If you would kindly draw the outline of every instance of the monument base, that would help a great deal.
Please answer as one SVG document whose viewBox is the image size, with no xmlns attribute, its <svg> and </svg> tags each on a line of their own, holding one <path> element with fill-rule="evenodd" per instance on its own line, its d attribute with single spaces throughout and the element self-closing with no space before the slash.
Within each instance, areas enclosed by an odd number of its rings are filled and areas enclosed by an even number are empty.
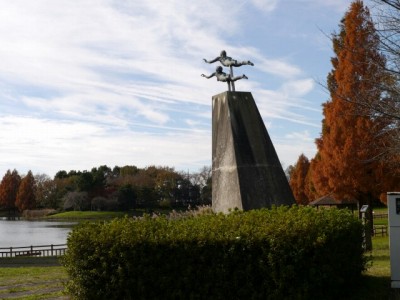
<svg viewBox="0 0 400 300">
<path fill-rule="evenodd" d="M 247 92 L 225 92 L 212 97 L 212 206 L 214 211 L 226 213 L 234 209 L 247 210 L 282 205 L 291 205 L 295 203 L 293 195 L 273 145 L 251 93 Z"/>
</svg>

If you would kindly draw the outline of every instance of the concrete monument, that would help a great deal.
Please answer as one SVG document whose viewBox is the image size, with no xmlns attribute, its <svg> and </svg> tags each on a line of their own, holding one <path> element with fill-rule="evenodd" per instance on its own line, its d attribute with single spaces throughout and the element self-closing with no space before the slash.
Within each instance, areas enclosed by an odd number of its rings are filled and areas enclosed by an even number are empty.
<svg viewBox="0 0 400 300">
<path fill-rule="evenodd" d="M 275 205 L 291 205 L 295 203 L 293 195 L 273 145 L 255 102 L 250 92 L 236 92 L 233 85 L 233 91 L 228 91 L 212 97 L 212 206 L 214 211 L 226 213 L 236 208 L 246 210 L 268 207 Z M 225 77 L 225 82 L 232 83 L 247 76 L 234 77 L 231 69 L 231 74 Z M 203 77 L 210 78 L 215 75 L 220 82 L 216 73 L 207 77 L 202 73 Z M 254 65 L 248 61 L 247 65 Z"/>
</svg>

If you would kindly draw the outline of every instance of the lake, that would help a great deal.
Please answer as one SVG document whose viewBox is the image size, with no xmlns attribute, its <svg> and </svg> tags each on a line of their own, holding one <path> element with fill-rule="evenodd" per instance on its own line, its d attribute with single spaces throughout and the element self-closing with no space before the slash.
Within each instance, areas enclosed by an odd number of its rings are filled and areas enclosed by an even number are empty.
<svg viewBox="0 0 400 300">
<path fill-rule="evenodd" d="M 76 223 L 72 222 L 47 221 L 9 220 L 0 220 L 0 248 L 7 247 L 37 246 L 41 245 L 60 244 L 65 244 L 67 239 L 68 234 Z"/>
</svg>

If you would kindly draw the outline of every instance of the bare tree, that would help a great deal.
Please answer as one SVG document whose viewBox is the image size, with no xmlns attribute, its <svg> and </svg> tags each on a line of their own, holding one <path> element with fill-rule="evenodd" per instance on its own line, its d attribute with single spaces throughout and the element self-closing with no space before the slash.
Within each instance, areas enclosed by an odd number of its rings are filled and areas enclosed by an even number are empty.
<svg viewBox="0 0 400 300">
<path fill-rule="evenodd" d="M 388 125 L 383 133 L 388 135 L 390 143 L 387 144 L 385 153 L 390 157 L 397 156 L 397 162 L 400 151 L 400 0 L 371 0 L 373 4 L 372 9 L 376 30 L 380 40 L 380 50 L 386 59 L 386 71 L 391 75 L 385 82 L 381 83 L 376 87 L 384 90 L 383 95 L 391 100 L 389 101 L 379 102 L 374 104 L 373 111 L 385 117 L 389 120 Z"/>
<path fill-rule="evenodd" d="M 63 209 L 66 210 L 72 210 L 77 211 L 86 210 L 90 209 L 90 201 L 88 198 L 87 192 L 68 192 L 63 198 L 62 200 L 64 204 L 63 205 Z"/>
</svg>

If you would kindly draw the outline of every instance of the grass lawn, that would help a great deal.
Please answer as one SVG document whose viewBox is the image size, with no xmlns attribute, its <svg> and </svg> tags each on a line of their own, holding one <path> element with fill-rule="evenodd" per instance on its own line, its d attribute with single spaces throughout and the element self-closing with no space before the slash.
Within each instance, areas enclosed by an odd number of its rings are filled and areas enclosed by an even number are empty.
<svg viewBox="0 0 400 300">
<path fill-rule="evenodd" d="M 373 300 L 388 299 L 391 293 L 390 282 L 391 282 L 390 275 L 390 267 L 389 244 L 389 236 L 384 237 L 373 237 L 372 241 L 373 243 L 372 260 L 367 271 L 365 271 L 361 284 L 356 293 L 351 299 L 369 299 Z"/>
<path fill-rule="evenodd" d="M 69 299 L 69 297 L 63 294 L 64 287 L 63 284 L 67 279 L 67 275 L 63 267 L 59 265 L 54 266 L 55 262 L 55 258 L 49 259 L 35 258 L 31 258 L 29 263 L 28 259 L 23 260 L 13 259 L 2 259 L 0 261 L 0 299 L 36 300 L 43 299 Z"/>
<path fill-rule="evenodd" d="M 374 213 L 377 214 L 387 214 L 388 212 L 388 208 L 386 206 L 382 206 L 382 207 L 373 208 Z"/>
<path fill-rule="evenodd" d="M 123 217 L 129 213 L 127 212 L 116 212 L 90 211 L 67 211 L 69 212 L 65 212 L 59 213 L 45 217 L 47 219 L 55 219 L 74 220 L 78 220 L 82 219 L 86 220 L 97 219 L 110 219 L 119 217 Z"/>
</svg>

